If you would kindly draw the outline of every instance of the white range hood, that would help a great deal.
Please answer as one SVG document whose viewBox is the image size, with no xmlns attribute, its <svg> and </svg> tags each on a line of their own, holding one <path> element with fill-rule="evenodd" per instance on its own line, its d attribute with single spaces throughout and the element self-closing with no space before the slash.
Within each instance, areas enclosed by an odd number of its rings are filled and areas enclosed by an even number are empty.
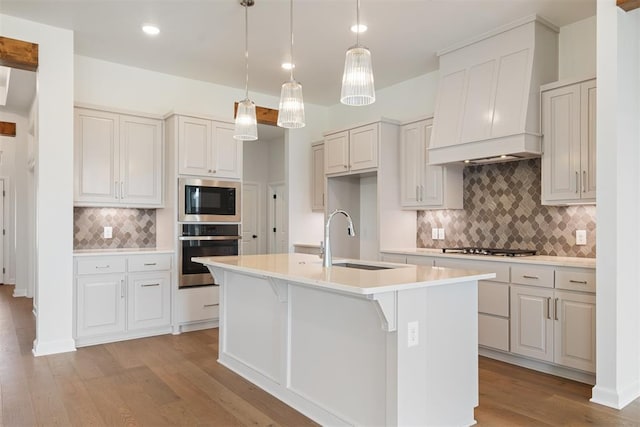
<svg viewBox="0 0 640 427">
<path fill-rule="evenodd" d="M 557 80 L 558 60 L 558 28 L 544 19 L 533 15 L 439 52 L 440 62 L 440 77 L 429 156 L 429 164 L 464 163 L 489 163 L 541 156 L 540 109 L 540 85 Z"/>
</svg>

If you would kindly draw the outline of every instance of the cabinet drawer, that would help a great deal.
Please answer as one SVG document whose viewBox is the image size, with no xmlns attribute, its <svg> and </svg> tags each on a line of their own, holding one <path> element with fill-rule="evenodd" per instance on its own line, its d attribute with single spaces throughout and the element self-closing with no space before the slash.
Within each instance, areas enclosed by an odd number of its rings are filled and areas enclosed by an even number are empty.
<svg viewBox="0 0 640 427">
<path fill-rule="evenodd" d="M 409 264 L 417 265 L 434 266 L 435 258 L 416 255 L 417 256 L 408 255 L 406 258 L 406 263 Z"/>
<path fill-rule="evenodd" d="M 219 317 L 219 286 L 208 286 L 199 288 L 183 289 L 178 291 L 177 306 L 177 314 L 178 322 L 182 323 L 198 321 L 211 320 L 215 319 Z"/>
<path fill-rule="evenodd" d="M 512 275 L 511 281 L 512 283 L 545 287 L 553 288 L 554 284 L 554 267 L 522 265 L 512 265 L 511 271 Z"/>
<path fill-rule="evenodd" d="M 496 277 L 491 281 L 509 283 L 509 265 L 505 263 L 495 262 L 488 262 L 472 260 L 450 259 L 436 258 L 435 265 L 439 267 L 453 268 L 479 271 L 485 273 L 495 273 Z"/>
<path fill-rule="evenodd" d="M 128 271 L 131 272 L 157 271 L 164 270 L 171 270 L 171 254 L 150 254 L 148 255 L 137 255 L 128 257 Z"/>
<path fill-rule="evenodd" d="M 479 345 L 493 348 L 505 351 L 509 351 L 509 320 L 504 318 L 496 317 L 484 314 L 478 314 L 478 343 Z"/>
<path fill-rule="evenodd" d="M 478 309 L 479 313 L 491 314 L 498 316 L 509 317 L 509 285 L 505 284 L 488 281 L 479 281 L 478 286 Z"/>
<path fill-rule="evenodd" d="M 596 275 L 595 270 L 564 268 L 557 268 L 556 271 L 555 287 L 558 289 L 562 289 L 589 292 L 596 292 Z"/>
<path fill-rule="evenodd" d="M 81 258 L 77 258 L 77 274 L 80 275 L 94 274 L 121 273 L 125 272 L 125 257 L 113 257 Z"/>
</svg>

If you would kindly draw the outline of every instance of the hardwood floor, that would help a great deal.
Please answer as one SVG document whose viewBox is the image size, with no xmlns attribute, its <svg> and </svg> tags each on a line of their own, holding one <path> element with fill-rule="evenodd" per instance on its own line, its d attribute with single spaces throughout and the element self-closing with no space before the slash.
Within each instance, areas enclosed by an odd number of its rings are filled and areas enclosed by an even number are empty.
<svg viewBox="0 0 640 427">
<path fill-rule="evenodd" d="M 13 286 L 0 285 L 0 426 L 58 425 L 63 426 L 166 426 L 170 425 L 193 426 L 304 426 L 316 424 L 289 407 L 217 363 L 217 329 L 149 338 L 81 348 L 76 352 L 35 358 L 30 354 L 35 330 L 30 298 L 12 298 Z M 590 386 L 517 367 L 481 357 L 480 364 L 480 406 L 475 410 L 478 426 L 558 426 L 563 425 L 640 426 L 640 399 L 620 411 L 589 403 Z"/>
</svg>

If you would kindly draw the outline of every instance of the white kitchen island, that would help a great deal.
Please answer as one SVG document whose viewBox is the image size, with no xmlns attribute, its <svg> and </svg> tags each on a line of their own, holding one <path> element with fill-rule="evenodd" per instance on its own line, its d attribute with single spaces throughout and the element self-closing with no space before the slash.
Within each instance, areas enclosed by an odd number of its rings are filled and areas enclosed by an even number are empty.
<svg viewBox="0 0 640 427">
<path fill-rule="evenodd" d="M 478 401 L 477 281 L 494 278 L 494 274 L 433 267 L 352 261 L 356 263 L 395 267 L 383 270 L 367 270 L 337 266 L 325 269 L 317 256 L 302 254 L 193 258 L 208 266 L 220 287 L 220 308 L 219 362 L 311 418 L 324 425 L 401 426 L 462 426 L 474 424 L 474 410 Z"/>
</svg>

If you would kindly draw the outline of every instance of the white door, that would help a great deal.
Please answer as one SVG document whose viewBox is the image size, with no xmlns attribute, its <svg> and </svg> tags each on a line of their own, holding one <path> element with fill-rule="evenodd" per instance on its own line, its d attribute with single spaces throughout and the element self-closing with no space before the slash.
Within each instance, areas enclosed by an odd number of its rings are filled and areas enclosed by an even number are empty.
<svg viewBox="0 0 640 427">
<path fill-rule="evenodd" d="M 101 334 L 120 332 L 125 330 L 125 303 L 124 274 L 103 274 L 78 277 L 77 282 L 77 337 L 91 336 Z"/>
<path fill-rule="evenodd" d="M 324 150 L 325 160 L 324 165 L 325 173 L 327 174 L 348 172 L 349 164 L 349 131 L 345 131 L 339 133 L 327 136 L 325 140 Z"/>
<path fill-rule="evenodd" d="M 551 301 L 553 297 L 553 290 L 534 287 L 518 286 L 511 286 L 511 351 L 514 353 L 551 362 L 553 361 L 553 326 Z"/>
<path fill-rule="evenodd" d="M 262 209 L 260 209 L 260 192 L 261 185 L 257 183 L 244 182 L 242 189 L 242 239 L 241 243 L 242 249 L 242 255 L 251 255 L 260 253 L 260 245 L 261 237 L 260 233 L 259 220 L 262 216 Z"/>
<path fill-rule="evenodd" d="M 203 176 L 207 176 L 212 174 L 212 170 L 209 159 L 210 155 L 212 140 L 211 121 L 203 119 L 188 117 L 179 117 L 178 129 L 179 133 L 178 139 L 179 143 L 179 173 L 183 174 Z"/>
<path fill-rule="evenodd" d="M 554 316 L 555 322 L 554 339 L 554 362 L 563 365 L 590 372 L 595 372 L 596 344 L 596 316 L 596 300 L 595 295 L 556 291 L 554 302 Z"/>
<path fill-rule="evenodd" d="M 285 187 L 284 183 L 273 183 L 269 185 L 269 190 L 268 235 L 269 253 L 284 253 L 288 252 L 288 246 L 286 224 L 286 219 L 285 215 L 287 207 L 287 203 L 285 195 Z"/>
<path fill-rule="evenodd" d="M 349 161 L 351 170 L 359 170 L 378 167 L 378 123 L 358 128 L 349 131 Z"/>
<path fill-rule="evenodd" d="M 220 122 L 213 122 L 212 136 L 213 140 L 213 147 L 211 164 L 213 174 L 219 177 L 230 178 L 242 178 L 242 152 L 243 146 L 242 142 L 233 138 L 234 130 L 234 125 Z"/>
</svg>

